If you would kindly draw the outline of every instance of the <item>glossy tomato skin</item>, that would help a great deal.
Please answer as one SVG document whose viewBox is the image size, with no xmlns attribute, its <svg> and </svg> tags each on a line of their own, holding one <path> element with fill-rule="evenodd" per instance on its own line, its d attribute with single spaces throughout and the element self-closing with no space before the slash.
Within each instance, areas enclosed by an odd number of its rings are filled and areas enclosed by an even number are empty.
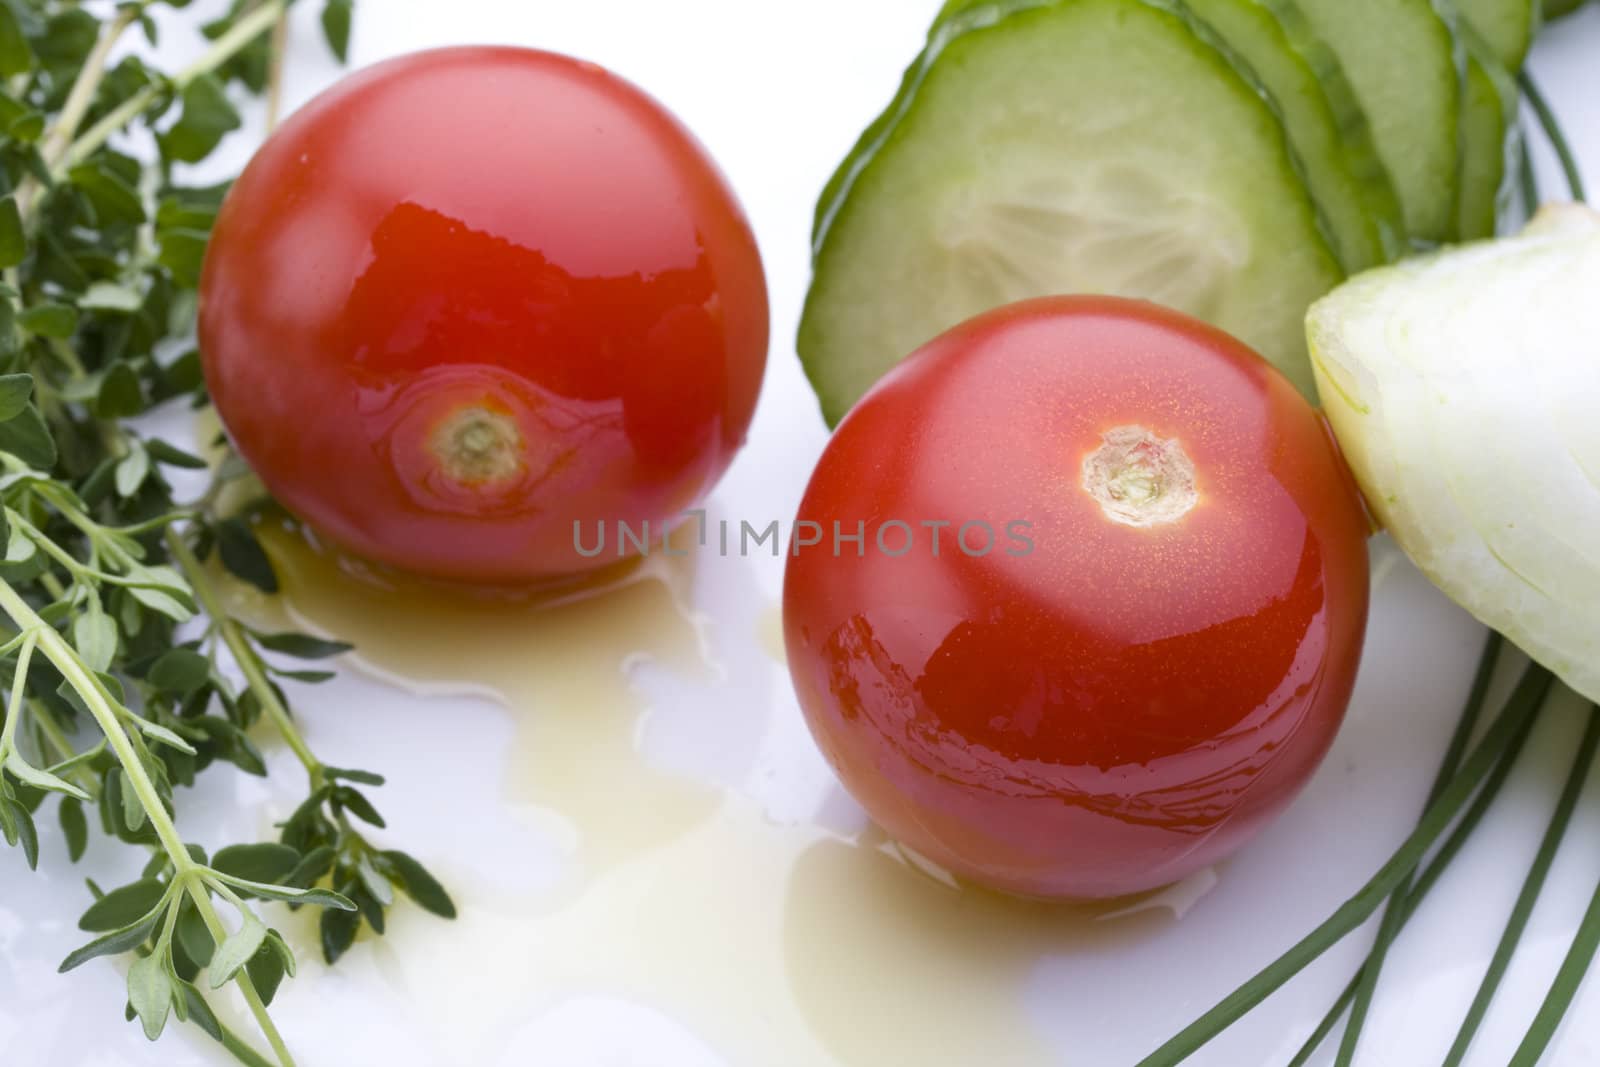
<svg viewBox="0 0 1600 1067">
<path fill-rule="evenodd" d="M 1367 526 L 1358 495 L 1318 416 L 1281 375 L 1237 341 L 1201 323 L 1146 303 L 1071 296 L 1026 302 L 983 315 L 936 339 L 881 381 L 843 421 L 817 467 L 798 514 L 823 532 L 818 546 L 793 544 L 784 587 L 785 640 L 795 687 L 814 736 L 846 786 L 888 833 L 961 877 L 1015 894 L 1049 898 L 1102 898 L 1147 890 L 1182 878 L 1230 854 L 1290 802 L 1329 748 L 1353 688 L 1368 611 Z M 1174 521 L 1140 527 L 1113 520 L 1085 482 L 1085 461 L 1101 454 L 1111 430 L 1143 426 L 1161 441 L 1178 441 L 1193 470 L 1193 505 Z M 896 519 L 918 529 L 914 550 L 894 557 L 879 550 L 874 529 Z M 987 555 L 968 554 L 953 540 L 962 523 L 982 521 L 998 532 Z M 849 536 L 866 523 L 865 549 L 832 538 L 835 520 Z M 925 522 L 949 522 L 936 557 Z M 967 538 L 975 554 L 989 539 L 976 525 Z M 906 539 L 896 526 L 885 543 L 898 553 Z"/>
<path fill-rule="evenodd" d="M 599 523 L 661 524 L 705 495 L 742 444 L 760 388 L 769 337 L 765 281 L 754 237 L 729 187 L 693 136 L 645 93 L 594 65 L 549 53 L 510 48 L 450 48 L 384 62 L 342 81 L 285 122 L 247 168 L 225 201 L 204 266 L 199 336 L 208 385 L 224 424 L 241 453 L 284 506 L 354 552 L 423 575 L 488 583 L 539 581 L 616 563 L 615 537 L 592 558 L 575 550 L 574 521 L 585 523 L 584 543 L 593 548 Z"/>
</svg>

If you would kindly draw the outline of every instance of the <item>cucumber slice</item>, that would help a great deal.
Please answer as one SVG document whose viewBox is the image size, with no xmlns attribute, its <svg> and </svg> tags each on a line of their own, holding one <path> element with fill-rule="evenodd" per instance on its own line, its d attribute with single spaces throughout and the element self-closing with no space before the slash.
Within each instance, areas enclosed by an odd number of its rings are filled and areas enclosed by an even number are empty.
<svg viewBox="0 0 1600 1067">
<path fill-rule="evenodd" d="M 937 334 L 976 313 L 1021 298 L 1060 292 L 1108 293 L 1152 299 L 1206 319 L 1240 337 L 1284 370 L 1308 396 L 1315 396 L 1301 324 L 1305 307 L 1342 277 L 1275 114 L 1259 91 L 1202 34 L 1207 33 L 1177 0 L 998 0 L 957 13 L 935 29 L 887 112 L 871 126 L 826 189 L 818 214 L 814 276 L 798 337 L 799 353 L 831 425 L 893 364 Z"/>
<path fill-rule="evenodd" d="M 1352 274 L 1400 256 L 1404 243 L 1404 220 L 1390 176 L 1379 158 L 1367 121 L 1338 60 L 1294 5 L 1273 0 L 1185 0 L 1189 7 L 1218 33 L 1240 60 L 1246 63 L 1277 103 L 1307 184 L 1329 224 L 1335 248 L 1345 269 Z"/>
<path fill-rule="evenodd" d="M 1471 26 L 1492 51 L 1498 62 L 1510 72 L 1520 70 L 1542 18 L 1540 0 L 1455 0 L 1455 5 Z"/>
<path fill-rule="evenodd" d="M 1435 0 L 1445 18 L 1466 49 L 1467 57 L 1463 87 L 1461 127 L 1461 187 L 1458 222 L 1461 240 L 1492 236 L 1514 193 L 1511 178 L 1515 173 L 1519 92 L 1514 76 L 1506 69 L 1493 50 L 1449 0 Z"/>
<path fill-rule="evenodd" d="M 1235 61 L 1245 66 L 1269 93 L 1279 110 L 1307 184 L 1330 229 L 1331 242 L 1345 270 L 1351 274 L 1399 257 L 1405 251 L 1404 220 L 1391 178 L 1379 158 L 1365 116 L 1337 59 L 1294 5 L 1276 0 L 1183 0 L 1190 10 L 1215 31 Z M 988 0 L 947 0 L 935 23 L 982 4 Z"/>
<path fill-rule="evenodd" d="M 1379 153 L 1395 183 L 1411 236 L 1431 241 L 1446 241 L 1455 237 L 1459 194 L 1459 135 L 1462 56 L 1448 26 L 1427 0 L 1293 0 L 1338 57 L 1372 126 Z"/>
</svg>

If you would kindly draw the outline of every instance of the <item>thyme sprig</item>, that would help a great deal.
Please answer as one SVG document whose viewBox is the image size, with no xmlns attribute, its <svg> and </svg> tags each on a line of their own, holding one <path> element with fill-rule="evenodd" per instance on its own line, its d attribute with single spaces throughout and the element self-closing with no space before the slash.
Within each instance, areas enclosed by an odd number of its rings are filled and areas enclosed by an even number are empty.
<svg viewBox="0 0 1600 1067">
<path fill-rule="evenodd" d="M 127 958 L 128 1012 L 154 1040 L 174 1018 L 196 1024 L 245 1064 L 293 1065 L 291 1054 L 268 1011 L 279 984 L 295 971 L 294 953 L 260 910 L 262 900 L 323 908 L 323 952 L 336 960 L 364 924 L 382 933 L 386 910 L 402 892 L 439 915 L 455 914 L 449 896 L 415 858 L 373 844 L 356 823 L 382 828 L 384 820 L 362 789 L 383 784 L 378 774 L 329 766 L 308 745 L 278 681 L 317 682 L 331 674 L 283 665 L 285 659 L 322 660 L 348 647 L 297 633 L 259 634 L 229 612 L 210 555 L 238 579 L 275 591 L 273 569 L 247 523 L 213 508 L 227 464 L 197 501 L 178 500 L 167 472 L 207 465 L 188 451 L 140 429 L 136 417 L 159 405 L 205 402 L 192 335 L 201 258 L 225 188 L 184 185 L 178 167 L 206 159 L 242 121 L 234 101 L 251 93 L 277 101 L 290 0 L 236 0 L 223 17 L 198 28 L 212 43 L 192 65 L 168 75 L 125 48 L 135 30 L 157 43 L 156 8 L 187 8 L 187 0 L 138 0 L 98 6 L 66 0 L 0 0 L 0 643 L 0 835 L 34 867 L 41 862 L 37 818 L 53 803 L 71 861 L 83 856 L 92 827 L 149 855 L 139 880 L 95 895 L 79 925 L 94 938 L 63 961 L 63 971 L 109 955 Z M 251 734 L 260 723 L 273 727 L 307 771 L 307 797 L 273 840 L 230 843 L 212 852 L 183 838 L 177 818 L 183 788 L 214 767 L 263 776 L 268 768 Z M 222 1025 L 208 998 L 236 987 L 260 1034 L 248 1039 Z M 348 49 L 351 1 L 329 0 L 321 12 L 329 43 L 342 59 Z M 117 147 L 154 141 L 153 159 Z"/>
</svg>

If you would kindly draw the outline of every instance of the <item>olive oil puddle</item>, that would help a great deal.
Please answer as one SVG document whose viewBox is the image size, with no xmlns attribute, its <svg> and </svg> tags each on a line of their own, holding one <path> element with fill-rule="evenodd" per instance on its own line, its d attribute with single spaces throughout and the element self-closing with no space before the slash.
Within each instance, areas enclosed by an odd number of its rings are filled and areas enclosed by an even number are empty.
<svg viewBox="0 0 1600 1067">
<path fill-rule="evenodd" d="M 1027 1014 L 1024 992 L 1032 970 L 1051 955 L 1096 950 L 1154 934 L 1189 903 L 1179 894 L 1092 906 L 1040 905 L 946 885 L 910 865 L 874 829 L 847 841 L 816 825 L 774 825 L 749 797 L 652 767 L 636 746 L 646 702 L 630 684 L 628 667 L 644 656 L 672 672 L 715 685 L 701 622 L 685 607 L 690 576 L 682 559 L 655 558 L 592 596 L 540 602 L 476 597 L 363 573 L 358 565 L 312 548 L 282 522 L 260 530 L 284 585 L 281 598 L 242 607 L 355 643 L 360 667 L 416 692 L 490 695 L 508 707 L 517 729 L 503 769 L 507 805 L 539 822 L 570 827 L 567 873 L 555 886 L 529 890 L 494 885 L 486 872 L 438 871 L 456 895 L 461 918 L 443 923 L 412 908 L 395 908 L 388 938 L 363 941 L 339 966 L 359 980 L 367 969 L 393 992 L 393 1013 L 428 1020 L 418 1062 L 481 1065 L 543 1063 L 537 1019 L 573 997 L 630 1001 L 676 1020 L 727 1064 L 817 1067 L 911 1063 L 1033 1067 L 1059 1059 Z M 297 929 L 306 996 L 322 978 L 312 925 Z M 778 658 L 782 641 L 776 617 L 768 611 L 751 643 Z"/>
</svg>

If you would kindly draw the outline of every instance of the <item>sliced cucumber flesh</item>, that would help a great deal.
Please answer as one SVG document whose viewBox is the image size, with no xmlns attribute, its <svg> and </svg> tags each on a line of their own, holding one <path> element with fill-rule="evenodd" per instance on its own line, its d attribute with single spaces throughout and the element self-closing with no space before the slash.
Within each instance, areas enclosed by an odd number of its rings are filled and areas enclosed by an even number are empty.
<svg viewBox="0 0 1600 1067">
<path fill-rule="evenodd" d="M 1236 58 L 1250 69 L 1276 103 L 1307 183 L 1329 226 L 1334 247 L 1347 271 L 1354 273 L 1396 257 L 1404 244 L 1404 221 L 1393 184 L 1379 157 L 1365 116 L 1338 60 L 1294 5 L 1273 0 L 1186 0 L 1191 9 L 1216 32 Z"/>
<path fill-rule="evenodd" d="M 1182 0 L 1216 36 L 1216 42 L 1264 88 L 1278 109 L 1306 182 L 1330 232 L 1330 242 L 1346 271 L 1353 273 L 1399 257 L 1406 249 L 1404 218 L 1392 179 L 1379 157 L 1366 116 L 1338 59 L 1292 0 Z M 946 0 L 935 25 L 961 12 L 982 6 L 989 0 Z"/>
<path fill-rule="evenodd" d="M 1430 241 L 1448 241 L 1456 235 L 1459 186 L 1459 132 L 1462 56 L 1448 26 L 1428 0 L 1293 0 L 1338 58 L 1368 118 L 1380 154 L 1396 185 L 1411 236 Z"/>
<path fill-rule="evenodd" d="M 1305 307 L 1342 277 L 1275 114 L 1244 74 L 1201 36 L 1187 9 L 1170 0 L 1000 0 L 955 13 L 936 29 L 889 110 L 842 166 L 820 211 L 815 275 L 800 328 L 799 352 L 831 424 L 884 373 L 918 346 L 973 314 L 1015 299 L 1061 292 L 1106 293 L 1151 299 L 1202 317 L 1246 340 L 1314 396 L 1301 322 Z"/>
</svg>

